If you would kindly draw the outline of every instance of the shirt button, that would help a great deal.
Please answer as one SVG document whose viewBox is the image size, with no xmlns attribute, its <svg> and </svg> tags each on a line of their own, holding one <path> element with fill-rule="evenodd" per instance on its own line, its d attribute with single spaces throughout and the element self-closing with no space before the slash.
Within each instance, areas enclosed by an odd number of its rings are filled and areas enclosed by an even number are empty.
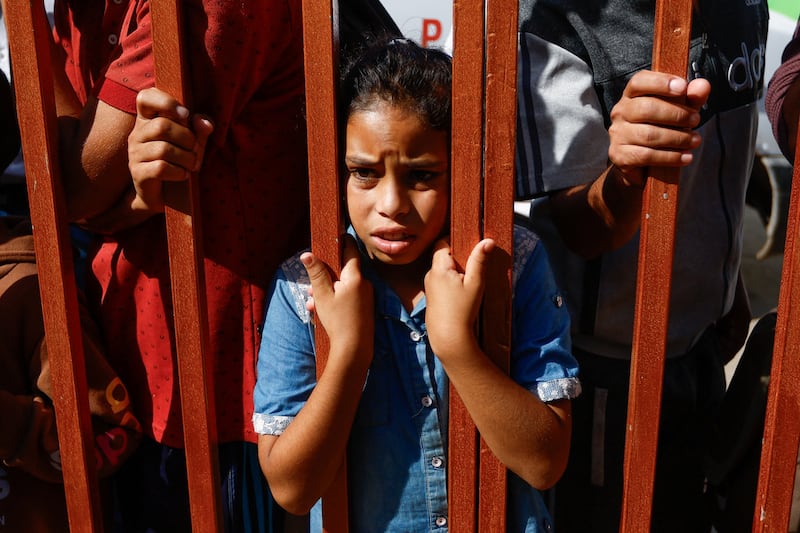
<svg viewBox="0 0 800 533">
<path fill-rule="evenodd" d="M 410 336 L 411 340 L 415 342 L 418 342 L 422 337 L 422 336 L 419 332 L 415 331 L 411 331 Z"/>
<path fill-rule="evenodd" d="M 110 34 L 108 37 L 108 42 L 112 45 L 116 45 L 118 41 L 118 37 L 114 34 Z"/>
<path fill-rule="evenodd" d="M 440 527 L 444 527 L 447 523 L 447 518 L 443 516 L 440 516 L 435 519 L 435 522 L 436 526 Z"/>
<path fill-rule="evenodd" d="M 433 404 L 433 400 L 429 395 L 428 397 L 427 395 L 422 397 L 421 402 L 423 407 L 431 407 Z"/>
<path fill-rule="evenodd" d="M 433 457 L 431 461 L 431 465 L 435 468 L 441 468 L 444 462 L 442 458 L 437 456 L 438 457 Z"/>
</svg>

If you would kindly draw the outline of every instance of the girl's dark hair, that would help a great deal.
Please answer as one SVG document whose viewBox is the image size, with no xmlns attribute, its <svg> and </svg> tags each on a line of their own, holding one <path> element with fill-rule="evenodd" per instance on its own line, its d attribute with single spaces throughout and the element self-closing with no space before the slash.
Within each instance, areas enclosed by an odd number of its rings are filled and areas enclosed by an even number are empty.
<svg viewBox="0 0 800 533">
<path fill-rule="evenodd" d="M 354 112 L 366 110 L 380 100 L 403 107 L 414 112 L 432 129 L 451 132 L 451 88 L 452 70 L 450 57 L 440 50 L 423 48 L 407 39 L 393 39 L 373 43 L 353 54 L 343 70 L 339 98 L 339 123 L 344 125 Z"/>
</svg>

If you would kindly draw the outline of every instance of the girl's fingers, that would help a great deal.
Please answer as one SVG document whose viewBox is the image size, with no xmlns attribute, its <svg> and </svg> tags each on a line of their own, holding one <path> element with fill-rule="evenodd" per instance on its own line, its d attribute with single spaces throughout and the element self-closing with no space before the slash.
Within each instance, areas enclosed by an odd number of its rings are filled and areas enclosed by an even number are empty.
<svg viewBox="0 0 800 533">
<path fill-rule="evenodd" d="M 440 239 L 434 244 L 431 269 L 456 269 L 456 263 L 452 256 L 448 239 Z"/>
<path fill-rule="evenodd" d="M 313 290 L 315 298 L 322 298 L 331 293 L 333 289 L 331 276 L 327 265 L 323 262 L 319 260 L 311 252 L 306 252 L 301 255 L 300 259 L 307 271 Z"/>
<path fill-rule="evenodd" d="M 357 245 L 352 237 L 345 234 L 343 248 L 343 266 L 340 278 L 343 281 L 360 278 L 360 266 L 359 255 Z"/>
<path fill-rule="evenodd" d="M 468 286 L 474 286 L 478 288 L 482 287 L 485 276 L 489 254 L 495 247 L 495 241 L 491 239 L 483 239 L 472 250 L 466 264 L 464 279 L 464 284 Z"/>
</svg>

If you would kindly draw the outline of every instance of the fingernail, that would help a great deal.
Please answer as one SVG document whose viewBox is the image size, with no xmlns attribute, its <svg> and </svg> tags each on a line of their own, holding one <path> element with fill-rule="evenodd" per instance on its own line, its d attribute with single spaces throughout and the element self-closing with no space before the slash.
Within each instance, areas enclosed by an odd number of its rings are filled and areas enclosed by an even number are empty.
<svg viewBox="0 0 800 533">
<path fill-rule="evenodd" d="M 300 257 L 300 261 L 302 262 L 304 266 L 308 266 L 310 265 L 312 261 L 312 257 L 310 253 L 302 253 Z"/>
<path fill-rule="evenodd" d="M 669 90 L 675 93 L 680 93 L 684 91 L 686 84 L 683 79 L 676 78 L 672 78 L 669 83 Z"/>
<path fill-rule="evenodd" d="M 179 117 L 182 118 L 188 118 L 189 114 L 189 109 L 184 106 L 181 105 L 177 106 L 176 111 Z"/>
</svg>

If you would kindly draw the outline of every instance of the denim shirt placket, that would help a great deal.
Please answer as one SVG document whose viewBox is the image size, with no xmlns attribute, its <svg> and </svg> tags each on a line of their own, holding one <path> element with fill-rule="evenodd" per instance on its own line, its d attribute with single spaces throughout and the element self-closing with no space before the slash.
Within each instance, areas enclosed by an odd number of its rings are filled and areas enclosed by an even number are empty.
<svg viewBox="0 0 800 533">
<path fill-rule="evenodd" d="M 447 531 L 448 518 L 447 513 L 447 488 L 446 429 L 441 422 L 447 421 L 447 379 L 440 362 L 434 356 L 430 349 L 426 338 L 427 334 L 424 319 L 424 299 L 410 316 L 403 312 L 400 321 L 405 327 L 396 331 L 406 334 L 395 338 L 397 343 L 403 340 L 407 348 L 396 353 L 405 353 L 409 355 L 404 365 L 400 364 L 408 400 L 413 402 L 418 414 L 414 418 L 420 440 L 420 451 L 422 455 L 424 483 L 429 512 L 430 530 L 438 532 Z"/>
</svg>

